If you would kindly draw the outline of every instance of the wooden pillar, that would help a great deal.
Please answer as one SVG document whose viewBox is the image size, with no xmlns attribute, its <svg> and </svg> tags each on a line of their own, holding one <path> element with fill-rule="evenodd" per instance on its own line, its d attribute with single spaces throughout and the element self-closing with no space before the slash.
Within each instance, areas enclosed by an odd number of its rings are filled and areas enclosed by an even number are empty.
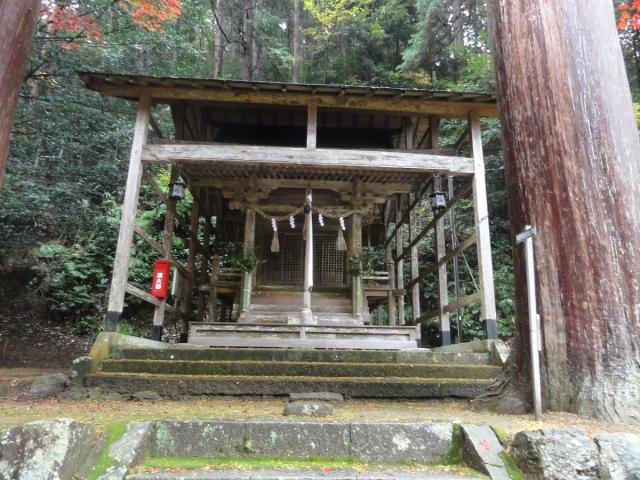
<svg viewBox="0 0 640 480">
<path fill-rule="evenodd" d="M 211 274 L 208 301 L 207 305 L 208 311 L 208 322 L 215 322 L 217 313 L 217 284 L 219 276 L 220 270 L 220 258 L 216 251 L 213 257 L 212 262 L 212 269 Z M 221 307 L 221 314 L 223 309 Z"/>
<path fill-rule="evenodd" d="M 420 282 L 415 282 L 412 287 L 412 316 L 414 324 L 421 315 L 420 294 Z M 419 276 L 419 267 L 418 246 L 416 245 L 410 248 L 411 276 L 412 281 L 415 281 Z M 417 234 L 416 229 L 416 221 L 415 208 L 409 211 L 409 239 L 410 243 L 414 242 Z M 408 194 L 408 205 L 412 205 L 415 200 L 415 194 Z"/>
<path fill-rule="evenodd" d="M 204 320 L 205 306 L 205 293 L 199 288 L 206 283 L 208 275 L 207 274 L 209 263 L 209 240 L 211 229 L 210 215 L 208 212 L 205 219 L 203 234 L 203 239 L 198 283 L 197 294 L 197 321 L 201 322 Z"/>
<path fill-rule="evenodd" d="M 395 206 L 396 232 L 396 254 L 399 258 L 403 251 L 403 228 L 401 224 L 402 214 L 402 197 L 398 195 Z M 397 290 L 404 290 L 404 260 L 397 260 L 396 268 L 397 268 L 396 278 Z M 399 325 L 405 325 L 405 313 L 404 309 L 405 303 L 405 294 L 401 294 L 397 296 L 398 306 L 398 321 Z"/>
<path fill-rule="evenodd" d="M 142 148 L 146 142 L 150 118 L 151 98 L 146 95 L 139 98 L 135 127 L 130 156 L 126 187 L 115 257 L 107 312 L 105 320 L 105 331 L 116 331 L 123 310 L 126 284 L 128 280 L 129 266 L 129 260 L 134 231 L 134 225 L 137 208 L 142 173 L 143 169 L 141 160 Z"/>
<path fill-rule="evenodd" d="M 198 235 L 200 212 L 200 206 L 198 201 L 194 198 L 192 206 L 192 210 L 190 228 L 188 257 L 186 268 L 190 277 L 185 279 L 184 286 L 184 295 L 181 307 L 181 322 L 180 343 L 187 343 L 188 339 L 188 332 L 193 310 L 192 304 L 193 294 L 193 286 L 196 282 L 195 261 L 198 243 Z"/>
<path fill-rule="evenodd" d="M 308 108 L 307 129 L 307 134 L 306 147 L 309 148 L 315 149 L 317 144 L 317 104 L 314 102 L 308 104 Z"/>
<path fill-rule="evenodd" d="M 450 314 L 444 310 L 449 305 L 448 290 L 448 282 L 447 267 L 446 262 L 437 268 L 438 283 L 439 315 L 442 345 L 449 345 L 451 342 L 450 325 Z M 436 259 L 439 262 L 446 256 L 445 224 L 444 217 L 442 217 L 436 222 L 435 229 Z M 439 133 L 440 119 L 435 116 L 430 116 L 430 149 L 437 149 L 439 145 Z M 434 179 L 434 190 L 442 191 L 442 178 L 439 176 Z"/>
<path fill-rule="evenodd" d="M 396 300 L 394 292 L 395 290 L 395 263 L 393 258 L 391 242 L 386 247 L 386 254 L 387 268 L 389 276 L 389 285 L 390 289 L 387 300 L 388 308 L 388 321 L 390 326 L 397 325 L 396 311 Z M 386 238 L 389 238 L 393 231 L 393 227 L 389 221 L 387 224 Z"/>
<path fill-rule="evenodd" d="M 303 321 L 306 325 L 313 323 L 313 317 L 311 307 L 311 294 L 313 287 L 313 226 L 312 199 L 312 194 L 311 190 L 307 190 L 306 194 L 305 215 L 305 229 L 306 237 L 305 242 L 304 275 L 303 310 L 302 309 Z"/>
<path fill-rule="evenodd" d="M 497 338 L 497 321 L 490 239 L 489 221 L 482 142 L 479 115 L 475 112 L 470 112 L 469 119 L 474 165 L 473 189 L 475 226 L 476 230 L 479 273 L 480 280 L 479 284 L 481 299 L 481 316 L 486 338 L 491 339 Z"/>
<path fill-rule="evenodd" d="M 244 243 L 243 248 L 243 254 L 246 256 L 254 251 L 255 243 L 255 211 L 251 209 L 247 209 L 245 215 Z M 253 283 L 253 272 L 243 272 L 242 282 L 241 313 L 246 313 L 250 311 L 251 298 L 251 294 Z"/>
<path fill-rule="evenodd" d="M 167 259 L 171 259 L 172 241 L 174 232 L 176 208 L 176 200 L 172 199 L 166 196 L 166 210 L 162 241 L 162 245 L 164 253 L 163 258 Z M 166 299 L 163 299 L 158 306 L 154 307 L 154 312 L 152 332 L 152 339 L 158 341 L 162 339 L 164 319 L 166 311 Z M 176 181 L 177 177 L 177 172 L 176 168 L 172 166 L 170 176 L 170 182 Z M 180 273 L 176 271 L 176 276 Z"/>
<path fill-rule="evenodd" d="M 361 259 L 362 251 L 362 220 L 360 214 L 353 214 L 351 218 L 350 249 L 352 255 L 358 255 Z M 363 319 L 363 305 L 364 303 L 362 287 L 361 274 L 352 276 L 352 297 L 353 313 Z"/>
</svg>

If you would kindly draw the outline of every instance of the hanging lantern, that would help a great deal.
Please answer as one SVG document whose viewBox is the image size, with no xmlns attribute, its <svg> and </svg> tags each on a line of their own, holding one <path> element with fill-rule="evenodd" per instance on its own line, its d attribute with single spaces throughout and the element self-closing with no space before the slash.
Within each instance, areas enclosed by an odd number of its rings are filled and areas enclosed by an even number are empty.
<svg viewBox="0 0 640 480">
<path fill-rule="evenodd" d="M 430 206 L 433 211 L 439 211 L 447 207 L 447 202 L 446 193 L 439 191 L 434 191 L 430 196 Z"/>
<path fill-rule="evenodd" d="M 177 169 L 177 177 L 176 175 L 177 180 L 173 182 L 169 183 L 169 198 L 172 200 L 183 200 L 185 196 L 186 185 L 181 180 L 182 164 L 178 164 Z"/>
</svg>

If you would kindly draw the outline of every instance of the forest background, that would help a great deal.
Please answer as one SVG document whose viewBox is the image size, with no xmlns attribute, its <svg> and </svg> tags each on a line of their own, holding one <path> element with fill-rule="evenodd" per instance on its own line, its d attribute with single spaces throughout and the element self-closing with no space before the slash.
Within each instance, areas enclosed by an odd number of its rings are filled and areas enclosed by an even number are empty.
<svg viewBox="0 0 640 480">
<path fill-rule="evenodd" d="M 12 134 L 12 144 L 0 204 L 0 292 L 19 297 L 26 291 L 43 302 L 44 310 L 37 321 L 55 323 L 77 335 L 93 336 L 101 329 L 112 266 L 135 111 L 133 105 L 123 100 L 104 98 L 83 88 L 76 72 L 85 70 L 151 75 L 411 87 L 490 92 L 495 90 L 485 3 L 481 0 L 81 0 L 43 3 Z M 512 336 L 515 310 L 511 236 L 498 120 L 484 120 L 483 131 L 500 336 Z M 620 37 L 634 99 L 640 100 L 640 38 L 635 6 L 617 3 Z M 151 310 L 137 300 L 129 298 L 121 328 L 124 333 L 149 335 Z M 137 221 L 158 238 L 162 229 L 164 208 L 156 205 L 150 192 L 143 191 L 141 201 L 147 208 Z M 132 282 L 148 286 L 154 254 L 138 242 L 132 258 Z M 470 306 L 462 311 L 465 341 L 482 334 L 477 308 Z M 10 338 L 22 335 L 26 325 L 5 311 L 4 331 L 0 331 L 5 350 Z M 441 142 L 445 148 L 457 140 L 461 126 L 453 122 L 443 125 Z M 178 226 L 173 255 L 184 258 L 187 249 Z M 171 132 L 170 115 L 168 110 L 157 112 L 163 131 Z M 473 279 L 467 270 L 462 276 L 462 291 L 474 291 Z M 435 289 L 425 285 L 423 303 L 435 305 Z M 463 226 L 472 211 L 469 204 L 458 212 Z M 370 251 L 371 265 L 380 261 L 382 252 Z M 179 215 L 188 216 L 189 201 L 180 204 Z M 166 185 L 166 172 L 158 172 L 159 180 Z"/>
</svg>

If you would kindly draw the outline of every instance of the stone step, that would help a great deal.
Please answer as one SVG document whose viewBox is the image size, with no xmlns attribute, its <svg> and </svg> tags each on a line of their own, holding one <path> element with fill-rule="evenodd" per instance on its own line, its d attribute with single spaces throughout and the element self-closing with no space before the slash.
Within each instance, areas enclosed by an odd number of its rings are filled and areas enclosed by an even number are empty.
<svg viewBox="0 0 640 480">
<path fill-rule="evenodd" d="M 406 471 L 390 469 L 383 470 L 379 469 L 372 470 L 350 469 L 333 469 L 326 467 L 315 469 L 260 469 L 238 470 L 211 469 L 203 470 L 182 470 L 168 469 L 164 471 L 155 471 L 151 473 L 139 473 L 126 476 L 127 480 L 314 480 L 318 479 L 333 480 L 472 480 L 479 477 L 450 472 L 427 471 L 422 469 L 418 471 Z"/>
<path fill-rule="evenodd" d="M 276 314 L 282 312 L 301 312 L 303 307 L 302 302 L 295 304 L 284 304 L 262 303 L 252 303 L 250 310 L 253 312 L 267 312 Z M 311 310 L 315 313 L 333 313 L 352 314 L 352 306 L 350 301 L 348 304 L 324 305 L 313 305 L 312 303 Z"/>
<path fill-rule="evenodd" d="M 149 360 L 178 360 L 239 361 L 246 360 L 284 362 L 282 361 L 299 362 L 369 363 L 422 364 L 491 365 L 492 361 L 489 353 L 434 352 L 424 349 L 417 349 L 394 351 L 372 350 L 340 350 L 279 349 L 265 348 L 215 348 L 193 347 L 186 345 L 176 345 L 161 349 L 151 348 L 126 348 L 117 352 L 114 358 Z"/>
<path fill-rule="evenodd" d="M 269 376 L 276 377 L 285 376 L 308 377 L 390 377 L 449 378 L 492 379 L 498 375 L 500 368 L 496 366 L 481 365 L 411 364 L 376 363 L 296 362 L 232 361 L 195 361 L 173 360 L 106 360 L 100 369 L 104 372 L 122 372 L 160 374 L 205 375 L 234 375 Z"/>
<path fill-rule="evenodd" d="M 98 387 L 124 394 L 132 394 L 139 391 L 152 390 L 164 397 L 180 397 L 186 395 L 287 395 L 291 393 L 317 392 L 322 391 L 340 393 L 346 397 L 363 398 L 443 398 L 447 397 L 474 398 L 484 391 L 493 381 L 489 379 L 424 378 L 406 377 L 341 377 L 259 376 L 186 375 L 178 374 L 174 375 L 158 374 L 98 372 L 87 376 L 86 383 L 88 387 Z"/>
</svg>

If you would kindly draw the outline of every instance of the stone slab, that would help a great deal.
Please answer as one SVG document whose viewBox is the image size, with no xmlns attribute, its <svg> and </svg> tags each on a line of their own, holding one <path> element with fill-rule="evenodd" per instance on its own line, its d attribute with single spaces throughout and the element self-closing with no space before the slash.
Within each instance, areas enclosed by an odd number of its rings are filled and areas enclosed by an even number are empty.
<svg viewBox="0 0 640 480">
<path fill-rule="evenodd" d="M 203 457 L 228 455 L 235 456 L 245 453 L 246 449 L 246 430 L 244 422 L 234 421 L 215 420 L 210 421 L 204 420 L 164 420 L 155 423 L 155 432 L 152 436 L 151 449 L 154 455 L 161 456 L 196 456 Z"/>
<path fill-rule="evenodd" d="M 599 456 L 598 467 L 601 480 L 640 480 L 640 436 L 629 433 L 600 433 L 595 436 L 595 441 L 599 448 Z"/>
<path fill-rule="evenodd" d="M 282 415 L 289 416 L 294 415 L 298 416 L 317 417 L 324 417 L 329 416 L 334 413 L 334 409 L 330 403 L 313 401 L 295 401 L 297 402 L 286 403 Z"/>
<path fill-rule="evenodd" d="M 125 467 L 129 468 L 144 461 L 149 452 L 151 438 L 154 428 L 151 422 L 130 423 L 123 436 L 109 447 L 109 456 Z"/>
<path fill-rule="evenodd" d="M 318 401 L 336 403 L 343 403 L 344 399 L 343 395 L 339 393 L 329 392 L 305 392 L 301 393 L 290 393 L 289 398 L 290 402 L 303 401 Z"/>
<path fill-rule="evenodd" d="M 500 455 L 504 453 L 504 449 L 492 428 L 487 425 L 479 425 L 463 424 L 460 428 L 462 438 L 461 457 L 465 464 L 487 475 L 493 480 L 511 480 L 503 460 Z"/>
<path fill-rule="evenodd" d="M 546 430 L 526 431 L 517 433 L 511 445 L 510 454 L 515 463 L 527 479 L 562 480 L 593 480 L 598 479 L 598 451 L 595 443 L 580 430 L 544 429 Z"/>
<path fill-rule="evenodd" d="M 36 421 L 7 430 L 0 435 L 0 478 L 16 480 L 70 480 L 83 477 L 89 470 L 101 447 L 101 440 L 94 426 L 69 419 L 60 419 L 53 421 Z"/>
<path fill-rule="evenodd" d="M 424 463 L 432 463 L 442 461 L 446 458 L 452 447 L 452 425 L 447 423 L 412 424 L 402 423 L 382 423 L 370 424 L 363 423 L 351 425 L 352 456 L 365 461 L 414 461 Z"/>
<path fill-rule="evenodd" d="M 303 458 L 316 456 L 329 457 L 347 457 L 350 453 L 350 424 L 344 423 L 293 421 L 282 422 L 274 421 L 254 421 L 245 423 L 246 429 L 247 454 Z"/>
</svg>

